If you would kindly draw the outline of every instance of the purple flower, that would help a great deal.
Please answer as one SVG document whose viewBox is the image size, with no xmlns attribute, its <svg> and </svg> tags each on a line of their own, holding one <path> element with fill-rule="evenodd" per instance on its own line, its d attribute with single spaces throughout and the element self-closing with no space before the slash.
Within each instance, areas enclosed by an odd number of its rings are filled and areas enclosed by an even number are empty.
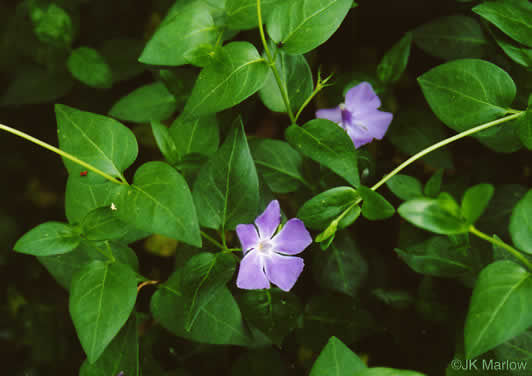
<svg viewBox="0 0 532 376">
<path fill-rule="evenodd" d="M 263 213 L 256 218 L 255 224 L 240 224 L 235 228 L 242 246 L 244 257 L 241 261 L 237 279 L 237 287 L 244 289 L 266 289 L 270 287 L 270 282 L 287 292 L 292 288 L 302 271 L 304 266 L 303 258 L 291 256 L 301 253 L 313 240 L 301 220 L 295 218 L 288 220 L 281 230 L 275 233 L 280 224 L 281 214 L 278 200 L 273 200 L 268 206 Z"/>
<path fill-rule="evenodd" d="M 345 130 L 351 138 L 356 148 L 366 144 L 375 139 L 379 140 L 383 138 L 393 118 L 393 114 L 377 110 L 381 105 L 381 101 L 368 82 L 363 82 L 348 90 L 345 99 L 345 103 L 341 103 L 337 108 L 321 109 L 316 112 L 316 117 L 330 120 L 336 123 Z"/>
</svg>

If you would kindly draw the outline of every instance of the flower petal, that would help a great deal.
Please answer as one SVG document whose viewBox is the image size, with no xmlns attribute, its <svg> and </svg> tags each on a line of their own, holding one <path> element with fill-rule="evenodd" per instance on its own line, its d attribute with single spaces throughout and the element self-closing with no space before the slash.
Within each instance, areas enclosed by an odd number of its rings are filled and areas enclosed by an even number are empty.
<svg viewBox="0 0 532 376">
<path fill-rule="evenodd" d="M 293 218 L 288 220 L 281 230 L 272 240 L 272 249 L 276 252 L 292 255 L 300 253 L 308 246 L 312 243 L 312 239 L 303 222 L 297 218 Z"/>
<path fill-rule="evenodd" d="M 356 118 L 355 123 L 359 123 L 365 126 L 368 130 L 369 135 L 379 140 L 383 138 L 393 118 L 393 114 L 391 113 L 377 110 L 365 113 Z"/>
<path fill-rule="evenodd" d="M 370 133 L 355 125 L 351 125 L 346 128 L 347 132 L 354 144 L 355 148 L 358 148 L 366 144 L 371 142 L 373 140 L 373 136 Z"/>
<path fill-rule="evenodd" d="M 253 224 L 239 224 L 236 228 L 236 232 L 241 244 L 244 254 L 251 249 L 256 247 L 259 242 L 259 237 L 256 229 Z"/>
<path fill-rule="evenodd" d="M 340 108 L 336 106 L 336 108 L 325 109 L 321 109 L 316 111 L 316 118 L 321 118 L 329 120 L 334 122 L 338 124 L 342 124 L 342 112 Z"/>
<path fill-rule="evenodd" d="M 374 91 L 371 85 L 367 82 L 363 82 L 348 90 L 346 94 L 345 105 L 348 110 L 352 112 L 356 115 L 359 111 L 369 109 L 376 109 L 381 106 L 381 102 L 379 98 Z"/>
<path fill-rule="evenodd" d="M 270 257 L 264 259 L 265 269 L 267 278 L 274 284 L 284 291 L 289 291 L 294 285 L 302 271 L 304 266 L 304 262 L 302 258 L 298 257 L 285 256 L 280 254 L 272 253 Z"/>
<path fill-rule="evenodd" d="M 256 218 L 255 223 L 258 229 L 260 239 L 270 239 L 279 225 L 281 217 L 280 210 L 279 202 L 276 200 L 272 200 L 262 214 Z"/>
<path fill-rule="evenodd" d="M 256 251 L 251 251 L 246 254 L 240 263 L 237 279 L 237 287 L 244 289 L 266 289 L 270 287 L 268 280 L 264 271 L 263 261 L 261 255 Z"/>
</svg>

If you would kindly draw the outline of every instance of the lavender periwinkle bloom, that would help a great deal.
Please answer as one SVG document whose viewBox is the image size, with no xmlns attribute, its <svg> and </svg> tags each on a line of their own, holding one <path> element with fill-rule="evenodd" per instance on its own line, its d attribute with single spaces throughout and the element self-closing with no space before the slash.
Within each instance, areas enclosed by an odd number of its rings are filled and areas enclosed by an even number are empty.
<svg viewBox="0 0 532 376">
<path fill-rule="evenodd" d="M 312 238 L 301 220 L 294 218 L 288 220 L 282 228 L 276 234 L 281 218 L 279 202 L 273 199 L 263 213 L 256 218 L 255 224 L 240 224 L 235 228 L 242 246 L 244 256 L 240 264 L 237 280 L 237 287 L 244 289 L 266 289 L 270 287 L 270 282 L 285 291 L 289 291 L 296 282 L 304 267 L 304 262 L 302 258 L 292 256 L 300 253 L 312 243 Z"/>
<path fill-rule="evenodd" d="M 388 112 L 379 111 L 378 109 L 381 105 L 381 101 L 374 91 L 371 85 L 367 82 L 363 82 L 348 90 L 345 97 L 345 103 L 341 103 L 337 108 L 321 109 L 316 112 L 316 117 L 330 120 L 336 123 L 346 131 L 354 143 L 355 148 L 365 145 L 375 139 L 381 140 L 384 136 L 393 118 L 393 114 Z"/>
</svg>

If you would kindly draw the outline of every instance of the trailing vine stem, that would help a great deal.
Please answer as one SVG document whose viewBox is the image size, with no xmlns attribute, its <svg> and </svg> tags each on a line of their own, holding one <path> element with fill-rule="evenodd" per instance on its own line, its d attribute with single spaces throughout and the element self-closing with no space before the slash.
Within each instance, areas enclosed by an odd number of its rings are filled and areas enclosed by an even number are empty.
<svg viewBox="0 0 532 376">
<path fill-rule="evenodd" d="M 123 176 L 120 177 L 120 180 L 104 172 L 90 164 L 85 162 L 70 154 L 62 150 L 47 143 L 29 135 L 23 132 L 2 124 L 0 124 L 0 129 L 25 139 L 36 144 L 76 163 L 80 165 L 109 180 L 116 184 L 129 185 Z"/>
</svg>

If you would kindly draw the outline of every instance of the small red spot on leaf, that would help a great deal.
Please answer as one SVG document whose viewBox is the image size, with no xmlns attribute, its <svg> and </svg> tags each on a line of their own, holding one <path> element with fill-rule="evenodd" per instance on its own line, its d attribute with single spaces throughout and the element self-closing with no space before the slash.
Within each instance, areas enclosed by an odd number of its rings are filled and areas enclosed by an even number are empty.
<svg viewBox="0 0 532 376">
<path fill-rule="evenodd" d="M 87 176 L 88 172 L 89 171 L 84 170 L 86 171 L 81 171 L 80 174 L 80 176 Z"/>
</svg>

